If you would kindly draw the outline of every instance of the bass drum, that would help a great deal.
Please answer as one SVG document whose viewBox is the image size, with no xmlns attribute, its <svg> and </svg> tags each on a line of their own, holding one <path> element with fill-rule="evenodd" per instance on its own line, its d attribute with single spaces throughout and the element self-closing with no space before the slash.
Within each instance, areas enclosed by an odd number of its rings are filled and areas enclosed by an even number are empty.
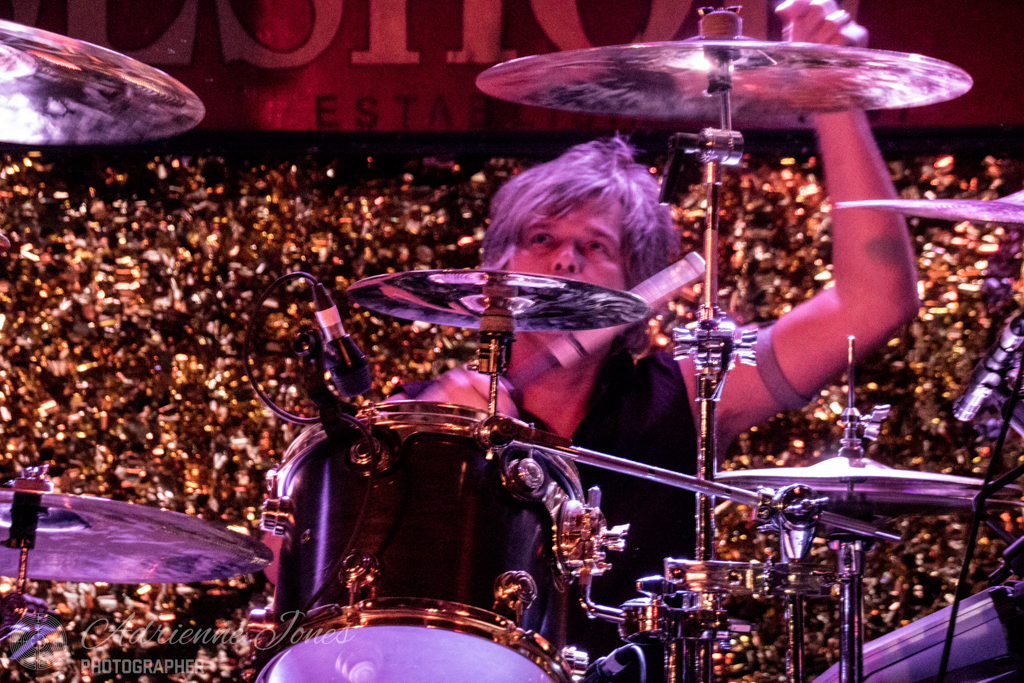
<svg viewBox="0 0 1024 683">
<path fill-rule="evenodd" d="M 361 412 L 358 419 L 372 434 L 377 449 L 369 446 L 362 430 L 349 428 L 331 441 L 319 426 L 306 430 L 293 442 L 272 482 L 263 525 L 282 536 L 274 610 L 279 624 L 274 636 L 255 640 L 262 665 L 256 681 L 314 680 L 368 683 L 433 681 L 478 682 L 570 681 L 570 675 L 558 652 L 564 643 L 570 576 L 556 564 L 553 534 L 560 504 L 583 498 L 578 475 L 571 462 L 529 449 L 506 449 L 495 456 L 482 450 L 474 436 L 487 414 L 474 408 L 403 400 Z M 378 462 L 368 497 L 372 459 Z M 314 605 L 308 605 L 326 581 L 328 585 Z M 348 544 L 353 549 L 342 562 L 341 554 Z"/>
</svg>

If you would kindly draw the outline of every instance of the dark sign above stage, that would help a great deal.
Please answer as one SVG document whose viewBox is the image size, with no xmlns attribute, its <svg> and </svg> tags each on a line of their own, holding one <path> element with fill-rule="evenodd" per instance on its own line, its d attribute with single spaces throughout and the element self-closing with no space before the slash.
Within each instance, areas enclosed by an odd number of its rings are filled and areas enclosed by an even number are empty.
<svg viewBox="0 0 1024 683">
<path fill-rule="evenodd" d="M 7 18 L 107 47 L 164 70 L 194 91 L 206 105 L 205 128 L 245 130 L 350 131 L 541 131 L 709 125 L 714 121 L 641 123 L 613 117 L 554 111 L 497 101 L 481 93 L 473 83 L 481 70 L 516 57 L 598 46 L 683 39 L 697 34 L 697 7 L 713 3 L 684 0 L 276 0 L 202 2 L 198 0 L 70 0 L 42 3 L 38 0 L 10 0 Z M 1024 4 L 984 0 L 967 5 L 953 0 L 858 0 L 842 5 L 871 31 L 871 48 L 918 53 L 963 67 L 974 79 L 974 89 L 954 101 L 924 107 L 877 112 L 875 122 L 881 125 L 928 126 L 1024 125 Z M 781 28 L 768 0 L 749 0 L 742 9 L 745 35 L 760 40 L 778 40 Z"/>
</svg>

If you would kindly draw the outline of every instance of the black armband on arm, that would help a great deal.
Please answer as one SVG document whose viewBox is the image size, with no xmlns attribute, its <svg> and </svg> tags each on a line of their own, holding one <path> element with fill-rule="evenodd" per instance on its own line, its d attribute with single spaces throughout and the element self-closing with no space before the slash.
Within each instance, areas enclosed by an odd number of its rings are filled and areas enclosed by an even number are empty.
<svg viewBox="0 0 1024 683">
<path fill-rule="evenodd" d="M 772 343 L 772 324 L 758 329 L 755 351 L 756 368 L 767 390 L 773 399 L 784 409 L 792 409 L 804 407 L 815 397 L 801 394 L 793 387 L 785 376 L 778 362 Z"/>
</svg>

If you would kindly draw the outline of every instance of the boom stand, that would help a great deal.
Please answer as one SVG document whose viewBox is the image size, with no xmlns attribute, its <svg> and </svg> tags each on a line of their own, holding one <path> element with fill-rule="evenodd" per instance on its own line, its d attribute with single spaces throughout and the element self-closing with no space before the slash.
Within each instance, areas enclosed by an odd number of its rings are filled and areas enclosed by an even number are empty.
<svg viewBox="0 0 1024 683">
<path fill-rule="evenodd" d="M 698 324 L 695 330 L 677 330 L 673 336 L 679 344 L 676 357 L 692 356 L 696 369 L 700 412 L 699 445 L 697 469 L 698 479 L 714 481 L 716 467 L 716 404 L 720 397 L 725 377 L 737 354 L 751 363 L 754 333 L 746 333 L 737 341 L 735 325 L 723 317 L 717 305 L 719 216 L 722 165 L 736 165 L 742 157 L 742 135 L 731 129 L 731 56 L 726 49 L 705 48 L 708 65 L 708 95 L 718 97 L 720 102 L 720 129 L 705 128 L 698 136 L 678 134 L 672 137 L 670 156 L 662 186 L 662 202 L 670 196 L 678 170 L 678 151 L 697 153 L 702 164 L 706 203 L 704 242 L 706 269 Z M 683 596 L 686 625 L 666 647 L 666 678 L 674 682 L 693 683 L 713 681 L 712 652 L 716 633 L 728 619 L 721 608 L 722 592 L 704 591 Z M 697 500 L 695 560 L 709 571 L 714 572 L 715 551 L 714 498 L 698 493 Z M 741 36 L 741 21 L 735 10 L 702 11 L 699 39 L 733 39 Z"/>
</svg>

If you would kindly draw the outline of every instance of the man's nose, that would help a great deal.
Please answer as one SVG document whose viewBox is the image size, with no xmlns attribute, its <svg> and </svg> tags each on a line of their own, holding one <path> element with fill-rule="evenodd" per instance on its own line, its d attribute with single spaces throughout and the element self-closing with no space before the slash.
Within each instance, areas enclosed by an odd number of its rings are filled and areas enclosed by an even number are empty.
<svg viewBox="0 0 1024 683">
<path fill-rule="evenodd" d="M 553 269 L 556 274 L 561 273 L 575 275 L 581 273 L 583 266 L 583 259 L 580 251 L 574 241 L 568 241 L 557 250 L 553 264 Z"/>
</svg>

